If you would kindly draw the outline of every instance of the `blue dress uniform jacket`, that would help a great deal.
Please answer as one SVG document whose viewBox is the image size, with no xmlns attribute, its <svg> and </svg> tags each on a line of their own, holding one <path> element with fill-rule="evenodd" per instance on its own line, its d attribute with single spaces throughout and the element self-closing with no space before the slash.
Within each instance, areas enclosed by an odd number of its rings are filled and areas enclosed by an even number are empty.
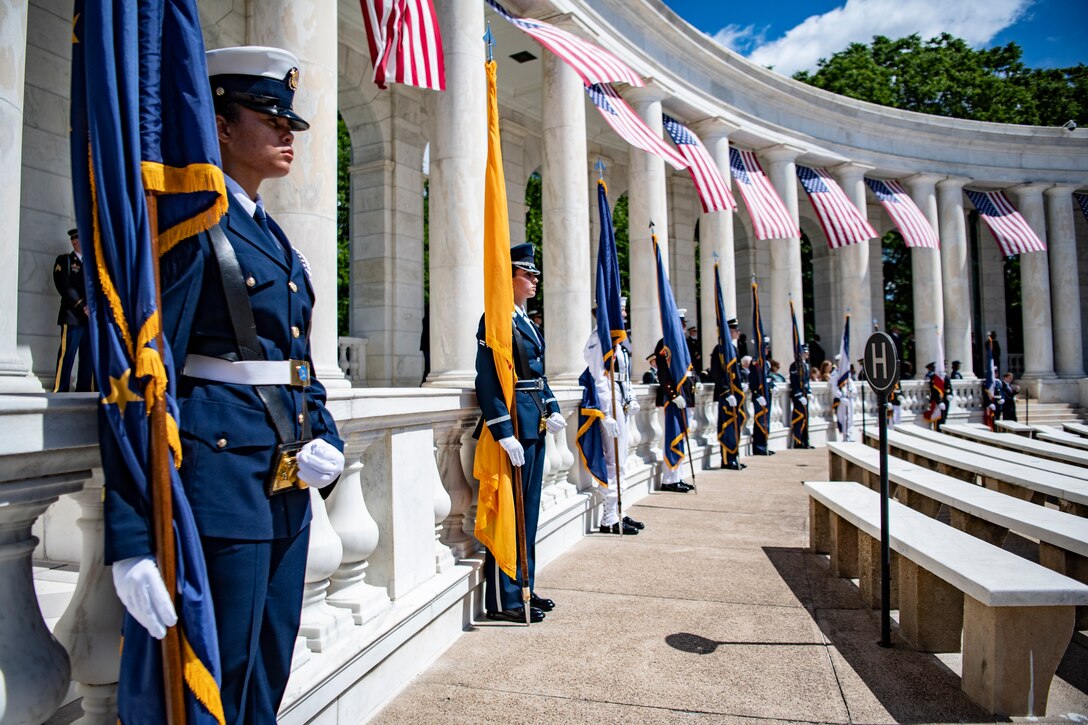
<svg viewBox="0 0 1088 725">
<path fill-rule="evenodd" d="M 181 476 L 200 534 L 214 607 L 222 673 L 221 693 L 226 723 L 273 723 L 289 677 L 293 644 L 299 628 L 311 513 L 309 491 L 295 489 L 270 497 L 264 491 L 278 440 L 270 418 L 253 387 L 181 376 L 178 382 L 179 427 L 183 453 Z M 275 240 L 266 234 L 233 196 L 221 227 L 236 254 L 250 299 L 259 343 L 267 360 L 311 359 L 307 335 L 314 299 L 303 265 L 280 228 L 268 219 Z M 216 259 L 206 234 L 177 244 L 161 261 L 163 327 L 179 372 L 188 353 L 237 360 L 237 349 Z M 106 563 L 151 552 L 149 517 L 123 466 L 110 465 L 119 458 L 105 441 L 102 452 L 107 484 L 105 501 Z M 325 407 L 325 389 L 315 379 L 307 390 L 282 386 L 279 393 L 292 420 L 295 438 L 301 437 L 305 396 L 312 435 L 342 449 L 333 418 Z"/>
<path fill-rule="evenodd" d="M 56 257 L 53 269 L 53 281 L 61 300 L 57 323 L 61 328 L 61 342 L 59 348 L 53 392 L 66 392 L 71 390 L 71 376 L 78 355 L 78 374 L 75 390 L 79 392 L 92 391 L 92 367 L 85 294 L 85 280 L 82 259 L 73 251 Z"/>
<path fill-rule="evenodd" d="M 524 501 L 529 587 L 533 589 L 535 578 L 535 544 L 539 517 L 546 438 L 540 431 L 541 414 L 529 391 L 515 391 L 515 413 L 517 417 L 517 437 L 525 449 L 525 462 L 522 468 L 522 488 Z M 487 425 L 496 441 L 514 435 L 511 413 L 504 401 L 491 350 L 485 344 L 484 320 L 482 316 L 477 333 L 478 345 L 476 363 L 476 392 L 482 415 L 481 425 Z M 544 387 L 537 393 L 545 407 L 545 416 L 560 412 L 560 408 L 544 376 L 544 357 L 545 347 L 543 335 L 529 319 L 515 313 L 513 317 L 513 335 L 520 339 L 525 352 L 527 368 L 518 380 L 541 379 Z M 498 567 L 491 552 L 487 551 L 484 564 L 485 590 L 485 607 L 488 612 L 498 612 L 522 607 L 520 586 Z M 516 359 L 518 343 L 515 338 L 514 353 Z"/>
<path fill-rule="evenodd" d="M 809 446 L 808 423 L 808 409 L 807 402 L 811 396 L 810 375 L 810 368 L 807 362 L 803 360 L 795 360 L 791 365 L 789 370 L 792 408 L 791 417 L 791 437 L 793 448 Z"/>
<path fill-rule="evenodd" d="M 309 492 L 297 489 L 268 498 L 264 490 L 277 440 L 268 415 L 253 386 L 221 383 L 180 376 L 187 353 L 237 358 L 233 332 L 214 254 L 206 235 L 183 241 L 163 257 L 161 268 L 163 326 L 180 378 L 177 390 L 183 458 L 181 476 L 201 535 L 234 539 L 261 540 L 292 537 L 310 522 Z M 311 359 L 307 335 L 314 299 L 304 268 L 278 225 L 268 220 L 280 243 L 270 240 L 233 197 L 220 225 L 234 249 L 244 274 L 261 346 L 267 360 Z M 150 519 L 135 489 L 114 477 L 106 489 L 106 563 L 151 552 Z M 308 390 L 283 387 L 280 393 L 299 437 L 302 433 L 300 415 L 305 394 L 313 436 L 343 449 L 333 418 L 325 407 L 325 389 L 316 379 Z"/>
</svg>

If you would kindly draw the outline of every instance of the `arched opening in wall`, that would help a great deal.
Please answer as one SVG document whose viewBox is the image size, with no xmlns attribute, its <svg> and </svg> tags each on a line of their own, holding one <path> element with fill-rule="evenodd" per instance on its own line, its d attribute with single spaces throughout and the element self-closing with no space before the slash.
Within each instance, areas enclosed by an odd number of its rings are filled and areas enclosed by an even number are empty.
<svg viewBox="0 0 1088 725">
<path fill-rule="evenodd" d="M 613 226 L 617 250 L 617 256 L 620 273 L 621 293 L 624 297 L 630 297 L 630 254 L 628 213 L 629 209 L 629 199 L 625 192 L 617 199 L 613 208 Z"/>
<path fill-rule="evenodd" d="M 542 177 L 539 171 L 533 171 L 526 180 L 524 200 L 525 204 L 525 241 L 533 244 L 535 263 L 538 269 L 543 270 L 542 190 Z M 546 280 L 544 284 L 539 284 L 535 298 L 529 300 L 527 311 L 531 317 L 543 331 L 546 320 L 544 319 Z M 513 244 L 519 243 L 517 239 L 512 239 Z"/>
<path fill-rule="evenodd" d="M 815 283 L 813 271 L 813 246 L 808 236 L 802 229 L 800 238 L 802 289 L 802 303 L 799 310 L 800 316 L 798 323 L 805 340 L 813 340 L 815 333 Z M 792 359 L 792 352 L 788 355 Z"/>
<path fill-rule="evenodd" d="M 1005 351 L 1008 369 L 1017 377 L 1022 376 L 1024 369 L 1023 315 L 1022 303 L 1021 260 L 1020 256 L 1004 257 L 1003 274 L 1005 288 L 1006 340 L 1006 347 Z M 975 356 L 981 358 L 982 343 L 978 342 L 979 335 L 984 335 L 986 331 L 979 329 L 974 332 L 973 350 L 981 351 Z M 977 363 L 975 370 L 983 370 L 981 363 Z"/>
<path fill-rule="evenodd" d="M 916 357 L 913 305 L 913 279 L 910 249 L 906 245 L 900 232 L 895 229 L 886 233 L 881 240 L 884 312 L 885 328 L 891 332 L 897 332 L 903 343 L 903 362 L 909 362 L 913 371 L 917 374 L 919 367 Z M 862 321 L 864 325 L 856 328 L 863 337 L 856 338 L 862 340 L 867 338 L 868 321 Z"/>
<path fill-rule="evenodd" d="M 352 150 L 350 134 L 343 118 L 338 113 L 337 130 L 337 313 L 337 334 L 342 337 L 350 334 L 351 286 L 351 190 L 350 169 L 352 162 Z"/>
</svg>

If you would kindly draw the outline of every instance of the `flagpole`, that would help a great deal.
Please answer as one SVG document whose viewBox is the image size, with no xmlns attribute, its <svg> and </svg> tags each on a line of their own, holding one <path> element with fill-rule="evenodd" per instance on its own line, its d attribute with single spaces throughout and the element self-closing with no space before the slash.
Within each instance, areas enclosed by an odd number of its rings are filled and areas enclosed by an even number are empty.
<svg viewBox="0 0 1088 725">
<path fill-rule="evenodd" d="M 621 539 L 623 535 L 624 524 L 622 510 L 622 486 L 619 453 L 619 436 L 613 437 L 614 463 L 614 469 L 616 473 L 617 501 L 617 509 L 619 517 L 618 528 Z M 617 419 L 617 405 L 615 389 L 614 368 L 614 364 L 616 352 L 614 347 L 613 363 L 609 365 L 608 371 L 611 391 L 612 403 L 612 409 L 613 420 Z"/>
<path fill-rule="evenodd" d="M 173 506 L 165 395 L 153 403 L 145 390 L 145 399 L 150 410 L 149 472 L 152 507 L 154 543 L 157 563 L 171 603 L 176 609 L 176 551 L 173 526 Z M 178 626 L 167 627 L 161 648 L 167 725 L 186 725 L 186 716 L 182 677 L 181 650 Z M 145 192 L 149 221 L 151 247 L 153 258 L 156 309 L 162 310 L 157 200 L 153 192 Z M 156 352 L 166 369 L 164 338 L 160 325 L 155 337 Z"/>
</svg>

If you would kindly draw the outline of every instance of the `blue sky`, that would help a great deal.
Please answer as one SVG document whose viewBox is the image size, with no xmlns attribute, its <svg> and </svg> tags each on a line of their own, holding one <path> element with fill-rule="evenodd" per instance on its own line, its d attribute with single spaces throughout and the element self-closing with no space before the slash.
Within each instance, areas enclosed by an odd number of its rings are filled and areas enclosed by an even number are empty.
<svg viewBox="0 0 1088 725">
<path fill-rule="evenodd" d="M 917 32 L 925 39 L 946 31 L 963 38 L 977 48 L 1016 42 L 1023 48 L 1025 63 L 1031 67 L 1065 67 L 1088 62 L 1088 0 L 779 0 L 773 4 L 726 2 L 719 0 L 664 0 L 673 10 L 698 29 L 753 60 L 787 74 L 802 69 L 815 69 L 816 59 L 829 56 L 853 42 L 868 42 L 876 33 L 896 38 Z"/>
</svg>

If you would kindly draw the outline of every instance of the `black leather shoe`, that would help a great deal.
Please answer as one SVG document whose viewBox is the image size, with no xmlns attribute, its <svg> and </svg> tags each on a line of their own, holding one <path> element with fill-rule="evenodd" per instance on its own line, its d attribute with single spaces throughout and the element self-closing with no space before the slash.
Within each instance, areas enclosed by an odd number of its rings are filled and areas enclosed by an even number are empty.
<svg viewBox="0 0 1088 725">
<path fill-rule="evenodd" d="M 753 451 L 753 455 L 770 456 L 775 455 L 775 452 L 771 450 L 767 450 L 763 452 Z"/>
<path fill-rule="evenodd" d="M 745 465 L 740 463 L 737 461 L 722 463 L 721 468 L 729 470 L 740 470 L 747 467 Z"/>
<path fill-rule="evenodd" d="M 531 594 L 530 603 L 532 607 L 542 610 L 544 612 L 549 612 L 553 610 L 555 606 L 555 602 L 549 598 L 540 597 L 534 593 Z"/>
<path fill-rule="evenodd" d="M 681 493 L 686 493 L 691 489 L 686 484 L 680 483 L 667 483 L 661 485 L 660 490 L 665 491 Z"/>
<path fill-rule="evenodd" d="M 808 445 L 804 447 L 807 449 L 814 449 L 817 447 L 812 445 Z"/>
<path fill-rule="evenodd" d="M 601 525 L 599 528 L 600 533 L 607 534 L 620 534 L 620 523 L 616 523 L 611 525 Z M 623 525 L 623 535 L 636 535 L 639 533 L 639 529 L 638 529 L 625 523 Z"/>
<path fill-rule="evenodd" d="M 696 488 L 694 484 L 689 484 L 683 481 L 679 481 L 677 485 L 683 487 L 688 491 L 693 490 Z"/>
<path fill-rule="evenodd" d="M 639 530 L 643 530 L 645 527 L 644 523 L 635 520 L 628 516 L 624 516 L 623 521 L 626 525 L 633 527 Z"/>
<path fill-rule="evenodd" d="M 524 623 L 524 609 L 519 607 L 515 609 L 511 609 L 495 612 L 490 611 L 486 612 L 485 617 L 490 620 L 499 621 L 505 621 L 515 623 Z M 544 620 L 545 616 L 544 611 L 536 607 L 530 606 L 530 620 L 534 623 L 538 623 Z"/>
</svg>

